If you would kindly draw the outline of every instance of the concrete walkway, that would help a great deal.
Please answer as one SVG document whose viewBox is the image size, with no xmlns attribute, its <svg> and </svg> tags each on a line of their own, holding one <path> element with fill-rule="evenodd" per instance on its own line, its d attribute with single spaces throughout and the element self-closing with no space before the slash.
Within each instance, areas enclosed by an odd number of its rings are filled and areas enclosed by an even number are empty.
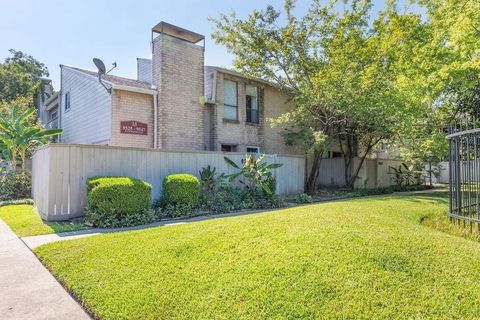
<svg viewBox="0 0 480 320">
<path fill-rule="evenodd" d="M 27 247 L 10 229 L 4 222 L 0 219 L 0 320 L 21 320 L 66 319 L 70 320 L 85 319 L 90 319 L 77 302 L 70 296 Z"/>
<path fill-rule="evenodd" d="M 207 215 L 188 218 L 164 220 L 146 225 L 118 228 L 104 228 L 106 229 L 99 228 L 77 231 L 43 235 L 23 237 L 22 241 L 32 250 L 41 245 L 54 242 L 60 241 L 77 239 L 103 234 L 147 229 L 162 226 L 170 226 L 212 219 L 237 216 L 284 209 L 286 208 L 276 208 L 278 209 L 264 210 L 246 210 L 229 213 L 211 215 Z"/>
<path fill-rule="evenodd" d="M 300 205 L 292 203 L 285 207 L 267 210 L 263 209 L 257 210 L 246 210 L 229 213 L 192 217 L 193 218 L 175 219 L 165 220 L 146 225 L 122 228 L 100 229 L 93 229 L 70 232 L 24 237 L 22 239 L 25 244 L 32 250 L 41 245 L 54 242 L 60 241 L 77 239 L 97 235 L 111 233 L 146 229 L 161 226 L 168 226 L 212 219 L 235 216 L 252 214 L 285 209 L 296 206 L 309 205 L 305 204 Z M 401 192 L 397 192 L 390 194 L 391 196 L 400 195 L 413 195 L 429 193 L 445 192 L 449 190 L 445 189 L 428 189 L 426 190 Z M 345 198 L 322 200 L 314 203 L 319 203 L 339 201 L 344 201 L 357 199 L 387 196 L 389 194 L 382 194 L 363 197 Z"/>
</svg>

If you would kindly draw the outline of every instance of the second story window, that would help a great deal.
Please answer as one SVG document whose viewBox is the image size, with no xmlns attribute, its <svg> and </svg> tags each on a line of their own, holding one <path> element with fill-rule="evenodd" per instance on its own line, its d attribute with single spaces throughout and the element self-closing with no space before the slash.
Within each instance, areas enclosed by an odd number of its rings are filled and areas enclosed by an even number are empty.
<svg viewBox="0 0 480 320">
<path fill-rule="evenodd" d="M 238 120 L 238 100 L 237 95 L 238 92 L 237 87 L 237 83 L 233 81 L 225 80 L 224 83 L 224 119 L 231 120 Z"/>
<path fill-rule="evenodd" d="M 58 112 L 59 111 L 55 110 L 51 112 L 50 115 L 50 120 L 52 121 L 57 119 L 58 117 Z"/>
<path fill-rule="evenodd" d="M 258 97 L 258 88 L 256 87 L 247 85 L 246 88 L 246 121 L 250 123 L 253 123 L 258 124 L 259 122 L 259 118 Z"/>
<path fill-rule="evenodd" d="M 65 102 L 64 100 L 64 107 L 65 111 L 68 111 L 70 108 L 70 92 L 66 92 L 68 93 L 65 93 L 64 98 Z"/>
</svg>

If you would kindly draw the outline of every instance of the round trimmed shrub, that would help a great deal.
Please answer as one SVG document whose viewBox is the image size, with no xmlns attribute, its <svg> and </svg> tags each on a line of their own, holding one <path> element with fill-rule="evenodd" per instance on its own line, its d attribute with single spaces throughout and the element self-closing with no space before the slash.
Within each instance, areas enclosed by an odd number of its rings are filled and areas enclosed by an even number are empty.
<svg viewBox="0 0 480 320">
<path fill-rule="evenodd" d="M 163 181 L 163 197 L 166 204 L 175 205 L 185 205 L 196 206 L 198 202 L 200 191 L 200 183 L 198 179 L 194 176 L 189 174 L 172 174 L 165 177 Z"/>
<path fill-rule="evenodd" d="M 86 218 L 88 222 L 97 227 L 123 227 L 150 223 L 154 217 L 151 208 L 151 192 L 152 188 L 150 184 L 142 180 L 128 177 L 92 177 L 87 180 L 87 211 Z"/>
</svg>

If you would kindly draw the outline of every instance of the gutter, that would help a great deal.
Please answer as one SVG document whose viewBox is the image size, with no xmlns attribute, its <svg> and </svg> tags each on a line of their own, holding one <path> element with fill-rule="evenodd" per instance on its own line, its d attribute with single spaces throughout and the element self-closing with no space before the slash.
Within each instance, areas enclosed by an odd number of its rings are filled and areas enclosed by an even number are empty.
<svg viewBox="0 0 480 320">
<path fill-rule="evenodd" d="M 113 90 L 129 91 L 132 92 L 147 94 L 155 95 L 157 94 L 157 90 L 153 89 L 142 88 L 136 87 L 128 86 L 113 84 L 112 87 Z"/>
</svg>

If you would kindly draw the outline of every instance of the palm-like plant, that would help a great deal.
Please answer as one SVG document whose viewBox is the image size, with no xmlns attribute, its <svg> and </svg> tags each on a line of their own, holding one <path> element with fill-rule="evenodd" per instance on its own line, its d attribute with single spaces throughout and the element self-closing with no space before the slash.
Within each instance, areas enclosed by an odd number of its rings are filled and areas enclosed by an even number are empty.
<svg viewBox="0 0 480 320">
<path fill-rule="evenodd" d="M 25 169 L 25 159 L 28 150 L 34 147 L 49 141 L 50 137 L 61 134 L 63 130 L 59 129 L 50 129 L 48 130 L 36 125 L 32 125 L 31 119 L 35 116 L 36 108 L 28 108 L 25 112 L 20 112 L 17 106 L 14 105 L 8 115 L 4 117 L 0 117 L 0 147 L 3 151 L 2 153 L 5 158 L 11 162 L 11 166 L 15 170 L 17 166 L 17 158 L 20 157 L 22 162 L 22 169 Z"/>
<path fill-rule="evenodd" d="M 251 191 L 256 191 L 261 190 L 267 194 L 271 194 L 274 192 L 269 184 L 273 176 L 271 170 L 281 167 L 283 165 L 279 163 L 271 163 L 263 162 L 264 155 L 262 155 L 257 159 L 251 154 L 247 154 L 245 161 L 242 167 L 239 166 L 233 161 L 227 157 L 223 157 L 227 163 L 240 171 L 236 173 L 227 176 L 231 182 L 242 175 L 243 179 L 239 179 L 240 183 L 244 184 L 247 189 Z"/>
<path fill-rule="evenodd" d="M 405 184 L 406 185 L 415 184 L 416 181 L 418 181 L 418 178 L 421 173 L 417 171 L 414 171 L 413 168 L 408 167 L 405 163 L 403 163 L 397 168 L 390 166 L 390 169 L 394 172 L 388 173 L 394 175 L 396 184 L 399 185 Z"/>
</svg>

